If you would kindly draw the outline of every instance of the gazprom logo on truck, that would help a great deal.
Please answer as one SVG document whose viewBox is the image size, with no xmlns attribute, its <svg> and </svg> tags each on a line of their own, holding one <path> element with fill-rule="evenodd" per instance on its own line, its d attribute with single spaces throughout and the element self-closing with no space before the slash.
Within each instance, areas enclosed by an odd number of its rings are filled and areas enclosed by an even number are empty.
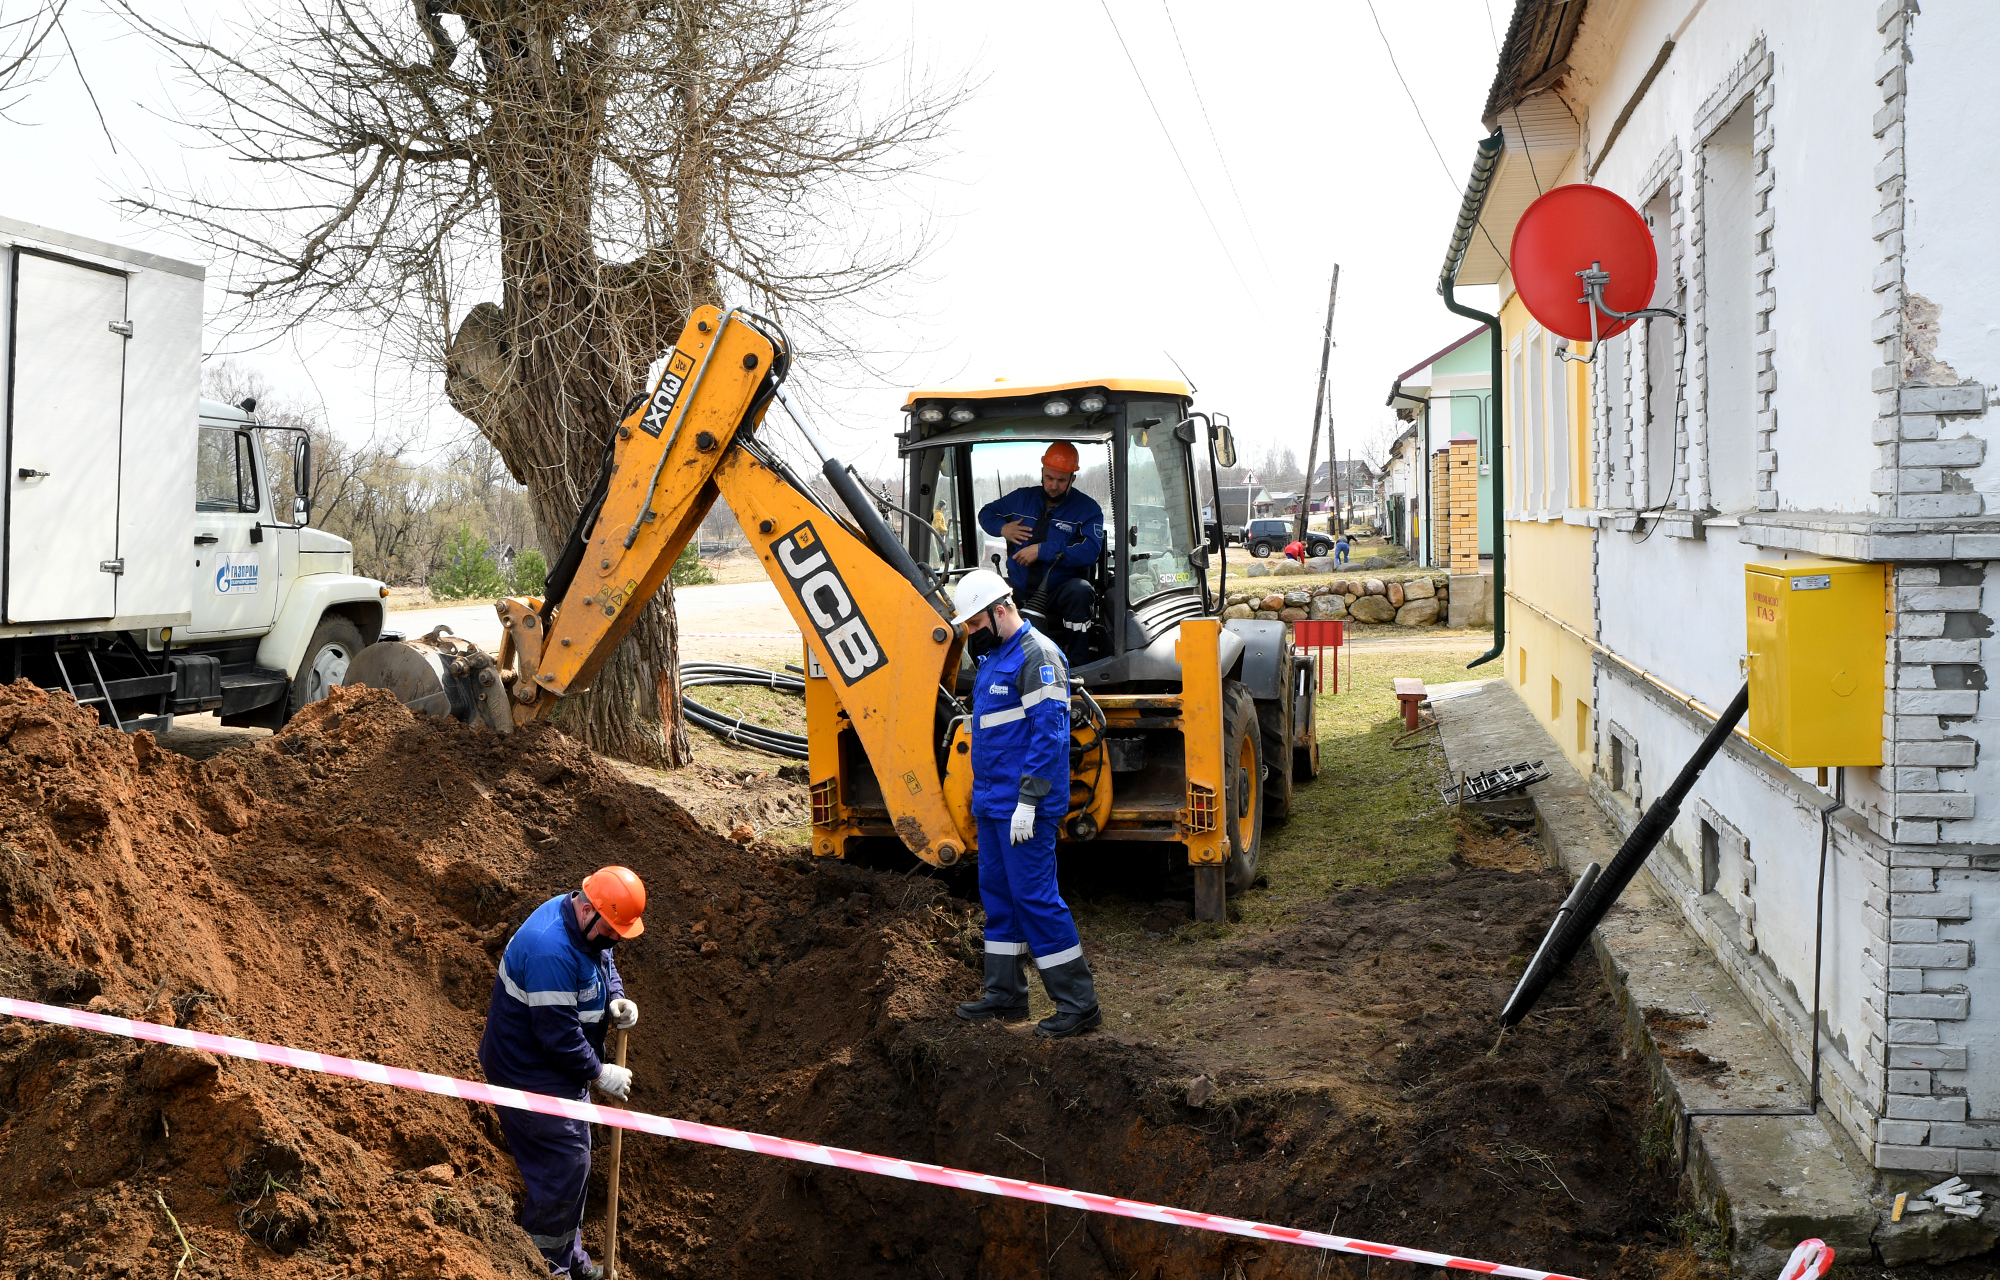
<svg viewBox="0 0 2000 1280">
<path fill-rule="evenodd" d="M 796 596 L 849 686 L 886 664 L 886 657 L 809 521 L 777 539 L 771 546 Z"/>
<path fill-rule="evenodd" d="M 255 594 L 260 590 L 259 559 L 254 553 L 225 553 L 218 557 L 215 585 L 216 592 L 221 595 L 234 595 Z"/>
</svg>

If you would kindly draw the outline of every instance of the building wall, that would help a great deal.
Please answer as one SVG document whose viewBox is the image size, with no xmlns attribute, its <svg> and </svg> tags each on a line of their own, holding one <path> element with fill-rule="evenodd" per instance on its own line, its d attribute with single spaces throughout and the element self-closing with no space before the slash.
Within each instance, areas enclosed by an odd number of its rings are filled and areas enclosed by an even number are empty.
<svg viewBox="0 0 2000 1280">
<path fill-rule="evenodd" d="M 1487 507 L 1494 424 L 1491 414 L 1491 339 L 1482 334 L 1438 359 L 1428 372 L 1432 398 L 1432 447 L 1444 447 L 1452 440 L 1464 438 L 1477 440 L 1477 471 L 1483 481 L 1478 498 L 1478 554 L 1492 555 L 1492 529 Z"/>
<path fill-rule="evenodd" d="M 1592 530 L 1557 522 L 1508 521 L 1507 526 L 1507 642 L 1504 655 L 1506 679 L 1577 769 L 1588 776 L 1595 764 L 1595 715 L 1597 700 L 1592 650 L 1549 619 L 1558 619 L 1586 635 L 1594 635 L 1591 589 Z"/>
<path fill-rule="evenodd" d="M 1672 687 L 1718 708 L 1743 684 L 1745 563 L 1826 558 L 1890 562 L 1882 767 L 1842 769 L 1823 789 L 1812 770 L 1789 770 L 1738 739 L 1708 768 L 1651 864 L 1655 875 L 1805 1069 L 1810 1056 L 1814 941 L 1822 926 L 1823 1084 L 1830 1111 L 1881 1168 L 2000 1174 L 2000 742 L 2000 716 L 1984 693 L 1993 601 L 1984 594 L 1989 560 L 2000 560 L 1999 460 L 1988 457 L 1988 407 L 2000 370 L 2000 280 L 1985 212 L 2000 202 L 2000 107 L 1987 86 L 2000 13 L 1990 6 L 1842 0 L 1807 7 L 1767 0 L 1703 6 L 1631 0 L 1586 11 L 1565 92 L 1580 120 L 1615 119 L 1672 34 L 1675 49 L 1608 152 L 1597 126 L 1586 127 L 1576 164 L 1550 182 L 1591 180 L 1629 199 L 1650 217 L 1662 263 L 1656 303 L 1686 312 L 1609 344 L 1590 375 L 1596 409 L 1571 460 L 1569 510 L 1533 501 L 1530 474 L 1554 461 L 1551 441 L 1507 459 L 1524 470 L 1508 544 L 1510 586 Z M 1601 804 L 1627 828 L 1690 754 L 1708 723 L 1612 661 L 1595 658 L 1592 750 L 1582 759 Z M 1508 676 L 1568 753 L 1576 738 L 1554 719 L 1537 679 L 1575 666 L 1559 651 L 1558 631 L 1523 608 L 1509 607 Z M 1817 889 L 1824 812 L 1830 847 L 1823 927 Z M 1573 572 L 1575 533 L 1593 539 L 1588 577 Z M 1578 579 L 1594 584 L 1588 610 L 1560 597 Z M 1502 313 L 1524 353 L 1533 331 Z M 1526 649 L 1526 683 L 1510 668 Z"/>
</svg>

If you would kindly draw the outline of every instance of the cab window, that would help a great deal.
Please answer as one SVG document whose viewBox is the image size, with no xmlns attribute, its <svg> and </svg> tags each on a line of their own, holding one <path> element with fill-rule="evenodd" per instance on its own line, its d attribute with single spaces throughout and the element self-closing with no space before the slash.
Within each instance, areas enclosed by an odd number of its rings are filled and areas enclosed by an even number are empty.
<svg viewBox="0 0 2000 1280">
<path fill-rule="evenodd" d="M 199 431 L 196 508 L 197 512 L 256 512 L 259 508 L 259 485 L 256 473 L 256 457 L 248 431 L 225 428 L 202 427 Z"/>
<path fill-rule="evenodd" d="M 1178 402 L 1132 401 L 1127 407 L 1127 422 L 1136 424 L 1153 417 L 1160 420 L 1155 426 L 1129 428 L 1128 443 L 1129 580 L 1128 601 L 1134 604 L 1159 593 L 1196 588 L 1199 582 L 1190 556 L 1201 545 L 1194 517 L 1187 448 L 1174 434 L 1172 426 L 1180 417 Z"/>
</svg>

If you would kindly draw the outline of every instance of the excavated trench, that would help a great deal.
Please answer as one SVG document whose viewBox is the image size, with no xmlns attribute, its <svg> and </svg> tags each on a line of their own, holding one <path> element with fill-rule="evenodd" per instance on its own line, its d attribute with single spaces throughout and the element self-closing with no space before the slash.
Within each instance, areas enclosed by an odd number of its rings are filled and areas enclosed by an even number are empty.
<svg viewBox="0 0 2000 1280">
<path fill-rule="evenodd" d="M 1477 869 L 1421 886 L 1344 892 L 1285 937 L 1231 957 L 1242 968 L 1285 966 L 1374 993 L 1352 1087 L 1233 1084 L 1191 1107 L 1188 1063 L 1162 1047 L 1108 1033 L 1059 1044 L 957 1022 L 949 1006 L 975 991 L 976 911 L 934 879 L 803 862 L 776 849 L 730 845 L 548 727 L 501 737 L 415 717 L 380 692 L 340 691 L 274 738 L 197 763 L 103 727 L 67 699 L 19 685 L 0 689 L 0 993 L 470 1077 L 498 949 L 528 910 L 606 861 L 632 865 L 651 887 L 647 934 L 620 949 L 620 966 L 643 1014 L 630 1047 L 638 1109 L 1063 1185 L 1586 1275 L 1656 1275 L 1668 1264 L 1669 1179 L 1640 1155 L 1647 1086 L 1596 975 L 1565 979 L 1546 1002 L 1562 1010 L 1492 1055 L 1494 998 L 1558 889 L 1539 875 Z M 172 1275 L 185 1249 L 192 1275 L 536 1276 L 541 1265 L 511 1217 L 520 1185 L 483 1106 L 25 1022 L 0 1024 L 0 1256 L 15 1277 Z M 905 1183 L 636 1135 L 624 1142 L 622 1259 L 628 1276 L 1247 1277 L 1400 1274 L 1413 1269 Z M 1498 904 L 1520 929 L 1483 950 L 1436 942 L 1438 922 Z M 599 1159 L 588 1235 L 597 1252 L 604 1172 Z"/>
</svg>

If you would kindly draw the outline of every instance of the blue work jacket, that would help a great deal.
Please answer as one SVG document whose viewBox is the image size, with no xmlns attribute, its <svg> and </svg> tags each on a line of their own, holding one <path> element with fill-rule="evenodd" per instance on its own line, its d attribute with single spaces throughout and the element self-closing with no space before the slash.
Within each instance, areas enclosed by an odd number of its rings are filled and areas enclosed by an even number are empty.
<svg viewBox="0 0 2000 1280">
<path fill-rule="evenodd" d="M 1060 648 L 1025 621 L 1012 637 L 987 654 L 976 669 L 972 724 L 973 810 L 976 817 L 1010 818 L 1019 802 L 1034 803 L 1040 816 L 1060 819 L 1067 812 L 1069 795 L 1069 678 Z"/>
<path fill-rule="evenodd" d="M 584 938 L 568 894 L 561 894 L 538 907 L 512 936 L 501 958 L 478 1057 L 490 1083 L 571 1097 L 580 1096 L 601 1070 L 609 1000 L 622 997 L 624 989 L 609 948 L 597 952 Z"/>
<path fill-rule="evenodd" d="M 1047 575 L 1047 586 L 1052 590 L 1070 579 L 1087 576 L 1100 557 L 1104 546 L 1103 514 L 1098 502 L 1074 488 L 1049 512 L 1042 553 L 1034 564 L 1023 566 L 1011 558 L 1020 547 L 1008 546 L 1005 575 L 1016 590 L 1029 591 L 1039 587 L 1053 557 L 1055 568 Z M 998 537 L 1009 520 L 1020 519 L 1035 527 L 1048 505 L 1045 493 L 1039 485 L 1021 487 L 982 507 L 978 523 L 987 534 Z"/>
</svg>

